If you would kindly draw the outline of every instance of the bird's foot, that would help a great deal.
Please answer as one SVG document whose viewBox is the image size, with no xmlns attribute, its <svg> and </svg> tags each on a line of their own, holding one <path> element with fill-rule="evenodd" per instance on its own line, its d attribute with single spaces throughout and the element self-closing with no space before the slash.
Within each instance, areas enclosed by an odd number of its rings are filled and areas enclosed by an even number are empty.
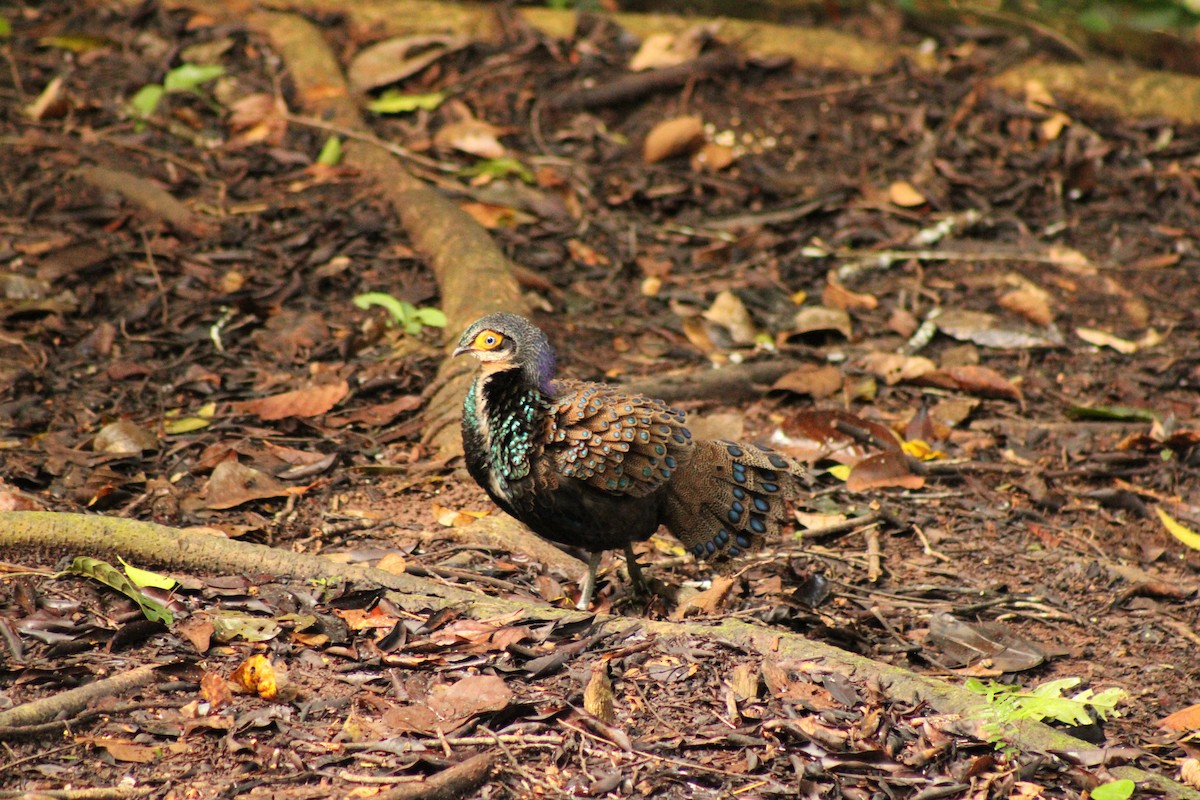
<svg viewBox="0 0 1200 800">
<path fill-rule="evenodd" d="M 596 577 L 600 561 L 603 554 L 601 550 L 589 554 L 587 573 L 582 581 L 579 601 L 577 602 L 576 607 L 579 610 L 586 611 L 590 606 L 596 583 Z"/>
</svg>

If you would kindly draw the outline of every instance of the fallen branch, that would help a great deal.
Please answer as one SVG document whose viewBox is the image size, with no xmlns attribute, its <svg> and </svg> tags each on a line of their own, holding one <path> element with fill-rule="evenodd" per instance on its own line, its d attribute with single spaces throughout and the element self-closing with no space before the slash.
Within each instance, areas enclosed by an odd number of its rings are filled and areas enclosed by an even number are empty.
<svg viewBox="0 0 1200 800">
<path fill-rule="evenodd" d="M 20 735 L 20 728 L 42 725 L 60 716 L 74 716 L 99 699 L 122 694 L 153 682 L 159 666 L 145 666 L 34 701 L 22 704 L 0 713 L 0 739 L 9 738 L 2 734 L 8 730 Z"/>
<path fill-rule="evenodd" d="M 607 83 L 596 86 L 567 90 L 550 100 L 550 107 L 564 110 L 591 109 L 634 102 L 654 93 L 682 86 L 691 81 L 705 80 L 741 68 L 745 61 L 736 53 L 727 49 L 719 49 L 681 64 L 642 72 L 625 74 Z"/>
<path fill-rule="evenodd" d="M 388 791 L 375 795 L 376 800 L 453 800 L 468 796 L 485 783 L 491 774 L 495 759 L 492 753 L 480 753 L 459 764 L 454 765 L 419 782 L 403 785 Z"/>
</svg>

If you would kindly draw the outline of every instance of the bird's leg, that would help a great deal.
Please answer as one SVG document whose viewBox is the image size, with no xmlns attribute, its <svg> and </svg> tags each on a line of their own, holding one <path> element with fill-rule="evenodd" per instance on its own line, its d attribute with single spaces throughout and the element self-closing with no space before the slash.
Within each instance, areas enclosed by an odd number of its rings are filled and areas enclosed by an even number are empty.
<svg viewBox="0 0 1200 800">
<path fill-rule="evenodd" d="M 627 569 L 636 592 L 645 595 L 649 595 L 650 593 L 631 543 L 627 543 L 624 549 L 627 565 Z"/>
<path fill-rule="evenodd" d="M 588 610 L 595 588 L 597 572 L 603 551 L 597 551 L 589 554 L 587 574 L 585 576 L 581 588 L 580 598 L 577 604 L 577 609 L 582 610 Z"/>
</svg>

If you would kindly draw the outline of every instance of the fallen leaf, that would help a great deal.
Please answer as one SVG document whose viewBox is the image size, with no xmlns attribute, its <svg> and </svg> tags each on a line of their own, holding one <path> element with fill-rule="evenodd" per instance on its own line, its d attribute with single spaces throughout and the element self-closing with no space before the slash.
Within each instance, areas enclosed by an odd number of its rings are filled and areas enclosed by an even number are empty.
<svg viewBox="0 0 1200 800">
<path fill-rule="evenodd" d="M 851 338 L 852 330 L 852 323 L 849 315 L 845 310 L 820 306 L 807 306 L 800 309 L 796 314 L 793 320 L 792 327 L 795 334 L 801 334 L 822 331 L 835 331 L 847 338 Z"/>
<path fill-rule="evenodd" d="M 912 207 L 919 206 L 927 202 L 926 197 L 907 181 L 895 181 L 888 187 L 888 199 L 895 205 L 902 207 Z"/>
<path fill-rule="evenodd" d="M 878 300 L 874 295 L 867 293 L 856 293 L 843 286 L 837 279 L 835 271 L 830 271 L 826 278 L 826 284 L 822 293 L 822 305 L 847 311 L 858 310 L 872 310 L 878 307 Z"/>
<path fill-rule="evenodd" d="M 1200 550 L 1200 535 L 1178 522 L 1159 506 L 1155 506 L 1155 511 L 1168 532 L 1186 546 L 1195 550 Z"/>
<path fill-rule="evenodd" d="M 1000 623 L 974 623 L 961 620 L 946 612 L 938 612 L 930 618 L 928 642 L 941 651 L 948 665 L 953 667 L 970 665 L 983 661 L 988 662 L 987 666 L 1001 673 L 1020 671 L 1033 668 L 1045 662 L 1046 654 L 1039 645 L 1017 634 L 1009 627 Z"/>
<path fill-rule="evenodd" d="M 489 675 L 465 677 L 453 684 L 439 684 L 434 686 L 425 702 L 392 709 L 384 714 L 383 722 L 399 732 L 433 733 L 439 730 L 451 731 L 472 717 L 485 712 L 504 710 L 512 699 L 512 693 L 502 679 Z"/>
<path fill-rule="evenodd" d="M 805 364 L 779 378 L 771 387 L 771 391 L 784 391 L 796 394 L 806 394 L 818 400 L 832 396 L 842 389 L 843 377 L 840 368 L 830 365 Z"/>
<path fill-rule="evenodd" d="M 916 490 L 923 487 L 925 483 L 924 477 L 913 473 L 907 457 L 903 452 L 885 452 L 871 455 L 855 464 L 846 480 L 846 490 L 853 492 L 860 492 L 878 488 L 897 487 Z"/>
<path fill-rule="evenodd" d="M 1200 730 L 1200 702 L 1177 711 L 1158 721 L 1158 725 L 1169 730 L 1184 732 Z"/>
<path fill-rule="evenodd" d="M 810 463 L 826 460 L 852 465 L 857 463 L 876 450 L 899 452 L 902 445 L 888 428 L 880 424 L 837 409 L 803 411 L 785 420 L 780 428 L 771 438 L 771 444 L 799 460 Z M 871 435 L 875 444 L 874 448 L 841 429 L 839 425 L 846 426 Z"/>
<path fill-rule="evenodd" d="M 347 71 L 347 76 L 351 84 L 360 92 L 398 82 L 416 74 L 444 56 L 466 46 L 468 42 L 466 37 L 442 35 L 411 35 L 384 40 L 368 46 L 355 55 Z"/>
<path fill-rule="evenodd" d="M 1078 326 L 1075 331 L 1078 337 L 1088 343 L 1098 347 L 1108 347 L 1120 353 L 1127 355 L 1134 354 L 1140 349 L 1138 343 L 1124 339 L 1100 330 Z"/>
<path fill-rule="evenodd" d="M 294 493 L 292 489 L 285 486 L 266 473 L 241 464 L 235 460 L 226 460 L 217 465 L 210 476 L 205 492 L 205 506 L 212 509 L 227 509 L 255 500 L 279 497 Z"/>
<path fill-rule="evenodd" d="M 736 159 L 736 153 L 731 147 L 715 143 L 707 142 L 692 155 L 690 165 L 694 172 L 718 172 L 732 165 Z"/>
<path fill-rule="evenodd" d="M 1027 331 L 1001 327 L 994 314 L 963 309 L 946 309 L 936 317 L 936 324 L 939 331 L 946 335 L 961 341 L 969 341 L 982 346 L 1001 349 L 1025 349 L 1055 347 L 1062 346 L 1063 342 L 1048 333 L 1035 333 Z"/>
<path fill-rule="evenodd" d="M 1020 402 L 1023 398 L 1019 387 L 992 369 L 980 366 L 958 366 L 935 370 L 919 375 L 917 382 L 922 385 L 930 385 L 948 389 L 954 389 L 970 394 L 1014 400 Z"/>
<path fill-rule="evenodd" d="M 903 381 L 912 381 L 936 370 L 936 366 L 929 358 L 886 352 L 874 352 L 866 354 L 859 362 L 863 369 L 881 378 L 889 385 L 894 385 Z"/>
<path fill-rule="evenodd" d="M 682 64 L 695 58 L 699 55 L 705 43 L 714 36 L 719 27 L 719 23 L 711 23 L 691 27 L 677 34 L 661 33 L 646 36 L 637 52 L 630 60 L 628 67 L 631 71 L 637 72 Z"/>
<path fill-rule="evenodd" d="M 472 117 L 444 125 L 434 136 L 434 144 L 441 148 L 449 148 L 487 159 L 497 159 L 503 157 L 507 151 L 499 139 L 500 129 L 484 121 Z"/>
<path fill-rule="evenodd" d="M 646 136 L 643 148 L 643 161 L 648 164 L 656 163 L 672 157 L 693 152 L 701 146 L 704 138 L 703 123 L 699 116 L 684 116 L 663 121 L 655 125 Z"/>
<path fill-rule="evenodd" d="M 126 454 L 140 454 L 144 451 L 156 450 L 159 444 L 156 435 L 129 420 L 119 420 L 103 427 L 97 434 L 92 444 L 93 451 L 119 455 Z"/>
<path fill-rule="evenodd" d="M 489 514 L 489 511 L 468 511 L 449 508 L 433 501 L 431 508 L 437 523 L 445 527 L 464 527 Z"/>
<path fill-rule="evenodd" d="M 1053 321 L 1054 316 L 1050 306 L 1050 296 L 1048 292 L 1032 284 L 1026 284 L 1001 296 L 998 300 L 999 305 L 1009 311 L 1021 316 L 1030 322 L 1042 326 L 1048 325 Z"/>
<path fill-rule="evenodd" d="M 314 417 L 328 412 L 349 393 L 349 385 L 344 379 L 333 383 L 317 385 L 257 399 L 231 403 L 231 410 L 235 413 L 254 415 L 265 421 L 270 421 L 293 417 Z"/>
<path fill-rule="evenodd" d="M 726 329 L 734 343 L 738 345 L 749 345 L 754 343 L 757 333 L 753 320 L 740 298 L 732 291 L 724 290 L 717 295 L 712 304 L 703 314 L 704 318 Z"/>
</svg>

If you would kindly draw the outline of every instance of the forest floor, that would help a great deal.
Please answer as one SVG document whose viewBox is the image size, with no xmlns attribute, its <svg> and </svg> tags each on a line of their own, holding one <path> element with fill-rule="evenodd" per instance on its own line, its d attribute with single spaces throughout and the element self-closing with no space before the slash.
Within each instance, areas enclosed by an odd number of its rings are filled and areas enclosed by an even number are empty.
<svg viewBox="0 0 1200 800">
<path fill-rule="evenodd" d="M 44 734 L 7 737 L 0 752 L 0 791 L 100 787 L 161 797 L 370 797 L 488 751 L 496 762 L 473 796 L 772 797 L 1078 797 L 1120 762 L 1178 778 L 1197 722 L 1158 723 L 1200 701 L 1200 553 L 1171 534 L 1157 510 L 1200 530 L 1200 131 L 1157 120 L 1111 118 L 1064 105 L 1035 85 L 1020 99 L 988 87 L 987 76 L 1027 45 L 1001 30 L 944 30 L 920 69 L 906 64 L 867 78 L 740 60 L 712 76 L 621 104 L 576 111 L 544 101 L 570 87 L 619 77 L 639 43 L 600 22 L 571 40 L 550 40 L 514 25 L 506 42 L 456 44 L 400 82 L 404 95 L 446 93 L 438 108 L 374 117 L 376 135 L 407 147 L 522 268 L 518 276 L 567 376 L 624 383 L 681 373 L 701 384 L 717 368 L 791 358 L 794 368 L 736 400 L 675 397 L 702 434 L 770 443 L 813 462 L 813 492 L 797 509 L 799 533 L 746 563 L 719 611 L 959 684 L 970 677 L 1031 688 L 1054 679 L 1079 679 L 1068 692 L 1123 690 L 1116 712 L 1070 730 L 1098 747 L 1089 760 L 1004 749 L 1002 720 L 991 738 L 810 663 L 775 663 L 706 641 L 610 635 L 588 615 L 573 624 L 402 613 L 375 594 L 272 580 L 271 576 L 186 575 L 168 602 L 180 619 L 165 629 L 113 590 L 75 576 L 0 574 L 0 710 L 140 665 L 174 663 L 172 676 Z M 393 327 L 383 307 L 355 305 L 366 292 L 437 308 L 438 286 L 383 202 L 352 171 L 315 161 L 330 134 L 284 114 L 299 106 L 276 54 L 243 28 L 184 11 L 52 0 L 11 10 L 0 81 L 0 507 L 124 516 L 409 572 L 538 605 L 571 605 L 580 575 L 468 541 L 471 513 L 499 513 L 461 467 L 421 444 L 420 399 L 459 330 Z M 607 556 L 594 612 L 660 620 L 710 576 L 665 535 L 638 547 L 659 596 L 632 596 L 619 555 Z M 219 692 L 212 683 L 257 652 L 287 673 L 277 698 Z M 130 101 L 182 63 L 221 64 L 223 74 L 165 94 L 144 122 L 131 115 Z M 379 37 L 333 14 L 318 19 L 335 52 L 348 57 Z M 886 16 L 843 19 L 845 29 L 915 45 L 924 37 Z M 659 122 L 687 117 L 673 155 L 647 164 L 642 145 Z M 880 508 L 883 522 L 834 537 L 802 534 Z M 932 461 L 896 455 L 884 428 L 934 451 Z M 130 174 L 183 204 L 127 190 Z M 605 677 L 611 682 L 613 716 L 603 721 Z M 874 422 L 875 440 L 852 436 Z"/>
</svg>

